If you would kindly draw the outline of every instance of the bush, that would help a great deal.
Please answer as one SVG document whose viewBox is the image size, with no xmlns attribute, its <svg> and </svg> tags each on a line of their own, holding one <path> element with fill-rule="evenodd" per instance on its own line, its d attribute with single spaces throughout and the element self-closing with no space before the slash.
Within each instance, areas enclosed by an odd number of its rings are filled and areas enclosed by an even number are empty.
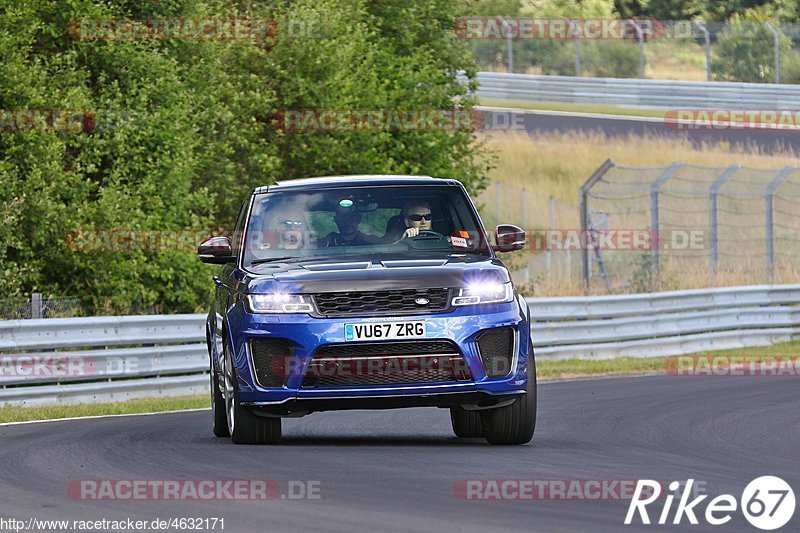
<svg viewBox="0 0 800 533">
<path fill-rule="evenodd" d="M 712 61 L 712 74 L 715 80 L 722 81 L 753 82 L 770 83 L 774 82 L 774 35 L 763 22 L 730 23 L 718 37 L 716 45 L 713 49 L 715 57 Z M 791 40 L 782 34 L 779 40 L 779 48 L 782 56 L 788 53 L 791 47 Z"/>
</svg>

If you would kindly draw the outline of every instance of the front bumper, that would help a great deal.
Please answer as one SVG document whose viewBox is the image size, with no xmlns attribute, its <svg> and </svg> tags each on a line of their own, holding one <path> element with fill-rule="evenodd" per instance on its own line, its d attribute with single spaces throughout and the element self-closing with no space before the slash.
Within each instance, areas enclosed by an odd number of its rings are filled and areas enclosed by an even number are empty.
<svg viewBox="0 0 800 533">
<path fill-rule="evenodd" d="M 473 404 L 477 406 L 494 404 L 494 397 L 502 399 L 524 392 L 527 382 L 526 373 L 530 332 L 525 310 L 518 299 L 509 303 L 477 306 L 464 306 L 444 314 L 407 315 L 393 319 L 398 321 L 425 320 L 427 329 L 425 340 L 448 340 L 457 347 L 470 371 L 471 379 L 458 382 L 324 388 L 302 388 L 302 377 L 314 353 L 322 345 L 346 343 L 343 325 L 383 321 L 375 318 L 319 318 L 298 314 L 269 314 L 251 313 L 241 304 L 228 311 L 228 317 L 239 387 L 239 397 L 243 404 L 257 406 L 275 412 L 319 411 L 331 409 L 408 407 L 429 405 L 442 406 Z M 293 372 L 281 388 L 262 388 L 254 378 L 250 340 L 256 338 L 278 338 L 290 341 L 294 347 Z M 492 378 L 487 376 L 478 349 L 477 337 L 486 330 L 511 326 L 515 332 L 515 353 L 510 373 L 506 377 Z"/>
</svg>

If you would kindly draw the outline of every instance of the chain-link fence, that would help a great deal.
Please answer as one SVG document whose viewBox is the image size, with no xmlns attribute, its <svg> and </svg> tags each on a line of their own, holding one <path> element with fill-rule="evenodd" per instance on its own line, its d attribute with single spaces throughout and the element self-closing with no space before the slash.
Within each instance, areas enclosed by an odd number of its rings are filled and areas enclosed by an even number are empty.
<svg viewBox="0 0 800 533">
<path fill-rule="evenodd" d="M 792 283 L 798 280 L 797 260 L 800 256 L 800 170 L 793 166 L 782 169 L 756 169 L 733 165 L 726 168 L 700 166 L 676 163 L 668 167 L 638 168 L 617 165 L 609 160 L 581 188 L 581 231 L 588 236 L 587 245 L 582 249 L 581 271 L 585 287 L 592 291 L 628 291 L 633 292 L 702 286 L 760 283 Z"/>
<path fill-rule="evenodd" d="M 480 70 L 570 76 L 782 83 L 800 83 L 800 24 L 769 22 L 723 22 L 638 20 L 618 21 L 599 19 L 583 19 L 579 20 L 514 17 L 467 18 L 461 34 L 471 46 Z"/>
<path fill-rule="evenodd" d="M 499 223 L 513 224 L 525 229 L 527 236 L 527 246 L 523 251 L 503 255 L 503 259 L 511 269 L 515 280 L 524 288 L 527 296 L 544 290 L 548 293 L 564 293 L 575 292 L 574 287 L 580 287 L 580 254 L 578 249 L 548 244 L 547 235 L 553 232 L 562 232 L 566 229 L 578 227 L 578 204 L 538 193 L 535 188 L 514 184 L 494 181 L 476 198 L 483 222 L 490 231 Z"/>
<path fill-rule="evenodd" d="M 130 302 L 123 306 L 118 305 L 96 306 L 88 305 L 77 297 L 47 297 L 40 293 L 33 293 L 28 297 L 23 297 L 4 299 L 0 300 L 0 320 L 36 319 L 49 318 L 66 318 L 86 316 L 131 315 L 152 315 L 161 313 L 161 307 L 157 305 L 150 305 L 134 302 Z"/>
</svg>

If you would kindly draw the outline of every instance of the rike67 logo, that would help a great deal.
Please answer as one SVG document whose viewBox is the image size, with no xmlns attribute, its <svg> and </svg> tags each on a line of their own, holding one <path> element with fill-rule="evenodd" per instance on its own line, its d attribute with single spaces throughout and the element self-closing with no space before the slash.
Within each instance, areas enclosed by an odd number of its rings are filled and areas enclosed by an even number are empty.
<svg viewBox="0 0 800 533">
<path fill-rule="evenodd" d="M 751 525 L 761 530 L 775 530 L 787 524 L 794 514 L 796 501 L 792 487 L 782 479 L 774 476 L 763 476 L 753 480 L 747 485 L 738 501 L 733 495 L 725 494 L 719 495 L 707 502 L 704 513 L 700 513 L 700 505 L 709 495 L 700 495 L 691 500 L 693 479 L 689 479 L 685 485 L 685 489 L 677 493 L 683 484 L 676 481 L 671 482 L 660 513 L 657 519 L 657 524 L 664 525 L 668 523 L 679 525 L 684 517 L 693 525 L 698 525 L 698 514 L 709 524 L 716 526 L 728 523 L 739 506 L 744 516 Z M 662 497 L 662 485 L 656 480 L 639 480 L 630 503 L 624 523 L 628 525 L 632 524 L 637 513 L 642 524 L 651 524 L 651 520 L 647 507 Z M 672 507 L 677 495 L 679 500 L 673 514 Z"/>
</svg>

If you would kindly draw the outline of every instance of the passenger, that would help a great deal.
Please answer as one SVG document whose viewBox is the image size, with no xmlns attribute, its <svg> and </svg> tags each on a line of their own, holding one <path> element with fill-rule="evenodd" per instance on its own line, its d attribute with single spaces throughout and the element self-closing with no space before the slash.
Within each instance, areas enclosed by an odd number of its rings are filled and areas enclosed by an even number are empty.
<svg viewBox="0 0 800 533">
<path fill-rule="evenodd" d="M 337 206 L 334 217 L 339 232 L 332 232 L 318 242 L 319 247 L 325 248 L 333 246 L 349 246 L 370 245 L 379 244 L 382 240 L 378 237 L 373 235 L 362 233 L 359 229 L 359 225 L 361 221 L 361 214 L 349 208 Z"/>
</svg>

